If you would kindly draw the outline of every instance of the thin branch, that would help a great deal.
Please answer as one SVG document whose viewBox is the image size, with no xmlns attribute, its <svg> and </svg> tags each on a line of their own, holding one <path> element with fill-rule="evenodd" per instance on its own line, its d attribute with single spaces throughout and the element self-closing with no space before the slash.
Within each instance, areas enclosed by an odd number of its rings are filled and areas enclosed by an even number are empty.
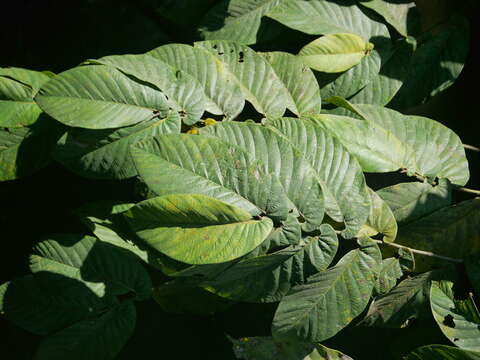
<svg viewBox="0 0 480 360">
<path fill-rule="evenodd" d="M 475 195 L 480 195 L 480 190 L 478 190 L 462 187 L 453 187 L 453 189 L 463 192 L 468 193 L 477 194 Z"/>
<path fill-rule="evenodd" d="M 390 243 L 384 242 L 380 240 L 372 240 L 379 244 L 386 245 L 402 249 L 410 250 L 413 253 L 441 259 L 452 262 L 459 263 L 463 263 L 462 259 L 448 257 L 446 256 L 440 255 L 430 252 L 411 248 L 401 245 L 394 243 Z"/>
<path fill-rule="evenodd" d="M 480 148 L 470 145 L 466 144 L 463 144 L 463 147 L 466 149 L 471 150 L 476 152 L 480 152 Z"/>
</svg>

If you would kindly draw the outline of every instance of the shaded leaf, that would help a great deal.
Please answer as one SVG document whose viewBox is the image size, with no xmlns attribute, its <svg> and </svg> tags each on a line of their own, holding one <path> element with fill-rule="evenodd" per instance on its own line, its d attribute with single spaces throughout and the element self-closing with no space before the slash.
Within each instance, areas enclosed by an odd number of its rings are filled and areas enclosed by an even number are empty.
<svg viewBox="0 0 480 360">
<path fill-rule="evenodd" d="M 136 314 L 135 307 L 131 301 L 126 301 L 110 310 L 99 317 L 94 319 L 84 320 L 62 330 L 44 339 L 40 344 L 37 352 L 34 357 L 35 360 L 57 360 L 68 358 L 77 360 L 90 359 L 114 359 L 128 340 L 134 330 L 136 322 Z"/>
<path fill-rule="evenodd" d="M 150 277 L 144 267 L 133 258 L 127 255 L 123 250 L 109 244 L 88 236 L 64 234 L 54 236 L 35 245 L 33 250 L 35 254 L 31 259 L 31 269 L 34 273 L 44 271 L 66 276 L 84 282 L 89 288 L 93 289 L 91 283 L 101 283 L 105 284 L 96 291 L 97 295 L 101 297 L 113 290 L 113 295 L 125 293 L 132 291 L 136 294 L 138 300 L 142 300 L 150 297 L 152 289 Z"/>
<path fill-rule="evenodd" d="M 358 325 L 363 326 L 368 326 L 392 328 L 398 328 L 406 326 L 408 321 L 413 318 L 424 318 L 430 316 L 429 301 L 429 295 L 430 285 L 432 280 L 450 278 L 452 275 L 447 271 L 436 270 L 420 274 L 402 281 L 388 293 L 377 298 L 371 304 L 365 317 Z"/>
<path fill-rule="evenodd" d="M 443 345 L 427 345 L 418 348 L 408 354 L 405 360 L 438 360 L 442 359 L 449 360 L 480 360 L 480 353 L 462 350 L 460 348 Z"/>
<path fill-rule="evenodd" d="M 369 189 L 372 204 L 370 209 L 370 213 L 366 223 L 363 225 L 358 234 L 359 237 L 366 236 L 374 236 L 380 233 L 383 235 L 383 242 L 394 242 L 397 232 L 397 224 L 393 214 L 387 203 L 380 198 L 373 190 Z"/>
<path fill-rule="evenodd" d="M 14 279 L 0 286 L 0 313 L 16 325 L 36 334 L 44 335 L 58 330 L 90 316 L 97 314 L 116 299 L 106 297 L 101 299 L 82 283 L 76 280 L 52 273 L 46 272 L 41 272 Z"/>
<path fill-rule="evenodd" d="M 360 240 L 361 248 L 349 252 L 333 267 L 328 270 L 311 276 L 305 284 L 295 286 L 282 300 L 275 314 L 272 327 L 273 336 L 279 339 L 294 337 L 313 342 L 319 342 L 330 338 L 343 328 L 362 312 L 367 305 L 375 282 L 375 276 L 381 259 L 381 255 L 377 245 L 368 239 Z"/>
<path fill-rule="evenodd" d="M 430 290 L 430 301 L 432 313 L 434 318 L 444 335 L 455 345 L 465 350 L 476 351 L 480 351 L 480 315 L 472 299 L 462 300 L 455 300 L 453 290 L 453 283 L 449 281 L 433 281 Z"/>
<path fill-rule="evenodd" d="M 333 228 L 326 224 L 321 227 L 322 234 L 318 237 L 306 238 L 298 245 L 294 245 L 273 253 L 240 261 L 223 272 L 212 281 L 202 285 L 216 294 L 233 300 L 253 302 L 273 302 L 280 301 L 293 285 L 305 283 L 310 275 L 326 270 L 336 253 L 338 246 L 338 240 Z"/>
<path fill-rule="evenodd" d="M 439 33 L 433 32 L 425 36 L 426 38 L 414 53 L 409 68 L 409 72 L 402 87 L 396 95 L 391 104 L 393 108 L 409 108 L 425 101 L 432 96 L 434 96 L 452 85 L 461 73 L 468 54 L 469 46 L 469 29 L 468 22 L 463 18 L 452 17 L 450 23 Z"/>
<path fill-rule="evenodd" d="M 200 31 L 203 37 L 207 40 L 229 40 L 248 45 L 254 44 L 258 41 L 260 26 L 261 28 L 262 17 L 277 6 L 283 0 L 222 0 L 211 9 L 206 15 L 202 21 Z"/>
<path fill-rule="evenodd" d="M 53 154 L 54 158 L 66 167 L 82 176 L 99 179 L 123 179 L 135 176 L 137 172 L 130 154 L 130 146 L 135 143 L 160 134 L 171 133 L 180 133 L 180 118 L 176 112 L 170 112 L 165 118 L 157 117 L 131 126 L 114 129 L 102 129 L 98 130 L 92 129 L 72 128 L 60 139 Z"/>
<path fill-rule="evenodd" d="M 380 268 L 375 284 L 374 291 L 374 296 L 383 295 L 389 292 L 397 284 L 397 280 L 401 278 L 403 274 L 399 259 L 393 258 L 386 258 L 388 259 L 383 259 Z"/>
<path fill-rule="evenodd" d="M 461 259 L 480 251 L 480 233 L 479 229 L 480 213 L 480 199 L 472 199 L 450 207 L 443 208 L 431 214 L 416 221 L 410 223 L 400 229 L 396 242 L 403 245 L 417 249 L 434 253 L 438 255 L 442 255 L 457 259 Z M 445 265 L 445 260 L 427 256 L 415 255 L 416 261 L 416 271 L 424 271 L 436 266 Z"/>
<path fill-rule="evenodd" d="M 48 164 L 51 160 L 50 154 L 58 140 L 64 132 L 64 127 L 45 115 L 41 115 L 35 123 L 28 127 L 0 128 L 0 181 L 12 180 L 30 175 Z"/>
<path fill-rule="evenodd" d="M 206 196 L 197 194 L 173 194 L 146 200 L 129 209 L 125 214 L 129 224 L 138 237 L 152 248 L 176 260 L 191 264 L 221 263 L 238 258 L 252 250 L 264 240 L 272 228 L 272 221 L 268 218 L 263 218 L 256 220 L 246 211 Z"/>
<path fill-rule="evenodd" d="M 377 193 L 390 207 L 397 222 L 403 225 L 428 215 L 437 210 L 450 205 L 452 195 L 450 182 L 446 179 L 440 179 L 438 185 L 433 186 L 428 183 L 413 182 L 409 183 L 402 183 L 394 185 L 378 190 Z"/>
<path fill-rule="evenodd" d="M 18 127 L 30 125 L 36 122 L 42 111 L 35 103 L 33 98 L 40 86 L 50 79 L 48 76 L 40 72 L 17 68 L 0 68 L 0 127 Z"/>
</svg>

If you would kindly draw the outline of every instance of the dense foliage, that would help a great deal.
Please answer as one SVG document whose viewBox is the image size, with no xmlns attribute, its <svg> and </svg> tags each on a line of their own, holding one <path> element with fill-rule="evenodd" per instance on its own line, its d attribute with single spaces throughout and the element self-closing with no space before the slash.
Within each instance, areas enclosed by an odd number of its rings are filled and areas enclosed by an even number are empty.
<svg viewBox="0 0 480 360">
<path fill-rule="evenodd" d="M 464 145 L 458 135 L 440 122 L 405 112 L 447 89 L 460 74 L 468 54 L 469 26 L 464 14 L 469 5 L 453 8 L 448 1 L 368 0 L 182 0 L 156 3 L 158 12 L 175 24 L 194 24 L 201 39 L 190 44 L 168 43 L 140 55 L 112 55 L 89 60 L 58 74 L 15 67 L 0 68 L 0 181 L 9 182 L 28 177 L 54 160 L 79 177 L 117 182 L 133 180 L 135 202 L 101 199 L 83 205 L 74 212 L 86 227 L 84 233 L 56 233 L 36 241 L 29 258 L 30 273 L 0 285 L 0 313 L 17 327 L 44 337 L 35 353 L 34 359 L 116 359 L 136 329 L 136 306 L 154 299 L 162 312 L 214 316 L 241 303 L 251 303 L 271 325 L 271 333 L 224 334 L 232 344 L 230 358 L 253 360 L 352 359 L 342 343 L 349 331 L 378 329 L 406 333 L 404 344 L 392 343 L 384 358 L 408 359 L 480 359 L 480 314 L 476 306 L 480 290 L 480 199 L 474 198 L 453 204 L 452 191 L 480 193 L 465 187 L 470 176 Z M 397 183 L 374 191 L 366 180 L 366 174 L 397 173 Z"/>
</svg>

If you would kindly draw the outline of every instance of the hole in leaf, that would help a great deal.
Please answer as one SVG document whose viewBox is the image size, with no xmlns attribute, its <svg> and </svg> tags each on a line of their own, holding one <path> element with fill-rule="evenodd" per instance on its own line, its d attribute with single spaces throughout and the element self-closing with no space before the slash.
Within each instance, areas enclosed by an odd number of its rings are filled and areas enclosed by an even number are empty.
<svg viewBox="0 0 480 360">
<path fill-rule="evenodd" d="M 239 63 L 243 63 L 244 61 L 244 53 L 245 52 L 241 51 L 239 53 Z"/>
<path fill-rule="evenodd" d="M 217 44 L 213 45 L 213 49 L 217 49 L 219 47 L 216 45 Z"/>
<path fill-rule="evenodd" d="M 459 338 L 454 338 L 453 340 L 454 342 L 459 341 Z"/>
<path fill-rule="evenodd" d="M 443 323 L 444 325 L 453 328 L 455 328 L 455 323 L 452 315 L 449 314 L 444 318 Z"/>
</svg>

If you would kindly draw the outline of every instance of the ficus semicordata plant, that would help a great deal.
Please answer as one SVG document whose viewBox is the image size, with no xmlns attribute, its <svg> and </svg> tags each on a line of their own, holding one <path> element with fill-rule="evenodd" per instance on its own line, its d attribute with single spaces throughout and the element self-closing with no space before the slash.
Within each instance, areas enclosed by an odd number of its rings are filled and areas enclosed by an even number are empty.
<svg viewBox="0 0 480 360">
<path fill-rule="evenodd" d="M 232 344 L 231 359 L 264 360 L 352 359 L 335 340 L 340 332 L 355 328 L 385 328 L 408 332 L 424 323 L 443 335 L 441 344 L 422 337 L 384 357 L 409 360 L 480 359 L 480 315 L 476 306 L 480 292 L 480 201 L 468 187 L 469 169 L 463 142 L 451 129 L 432 119 L 404 113 L 448 88 L 458 78 L 468 53 L 468 22 L 460 10 L 439 12 L 441 1 L 345 0 L 159 1 L 158 12 L 173 21 L 198 18 L 198 41 L 188 44 L 166 43 L 144 54 L 114 55 L 89 60 L 58 74 L 13 67 L 0 68 L 0 181 L 12 181 L 30 175 L 53 160 L 80 177 L 102 180 L 136 179 L 139 202 L 101 201 L 86 204 L 74 212 L 85 225 L 85 233 L 62 233 L 39 239 L 30 252 L 30 273 L 0 285 L 0 313 L 14 325 L 43 337 L 34 359 L 116 359 L 136 328 L 136 302 L 156 300 L 160 310 L 213 316 L 239 303 L 272 303 L 270 334 L 243 334 L 243 338 L 224 334 Z M 364 174 L 396 172 L 401 182 L 373 191 Z M 453 204 L 452 191 L 472 192 L 472 199 Z M 296 44 L 283 51 L 282 43 Z"/>
</svg>

